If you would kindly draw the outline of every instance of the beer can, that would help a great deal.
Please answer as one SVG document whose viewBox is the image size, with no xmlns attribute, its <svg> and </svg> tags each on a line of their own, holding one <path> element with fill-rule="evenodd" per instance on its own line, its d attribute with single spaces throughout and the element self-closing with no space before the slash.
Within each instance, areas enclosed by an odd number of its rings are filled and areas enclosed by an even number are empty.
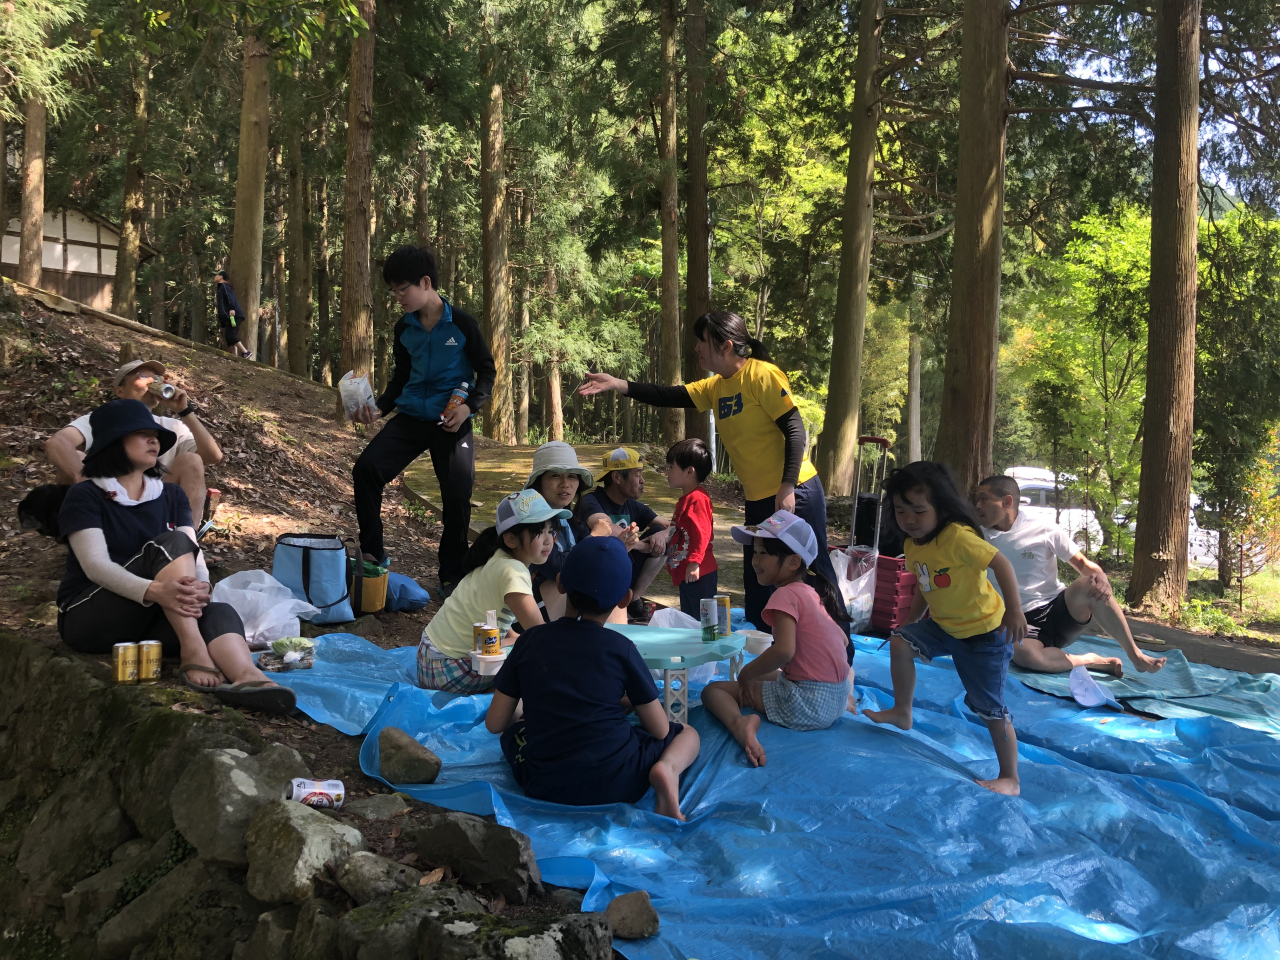
<svg viewBox="0 0 1280 960">
<path fill-rule="evenodd" d="M 730 596 L 721 594 L 713 596 L 717 606 L 717 622 L 719 635 L 724 636 L 729 636 L 731 632 L 730 621 Z"/>
<path fill-rule="evenodd" d="M 718 618 L 719 604 L 714 597 L 700 600 L 699 612 L 700 610 L 701 638 L 703 642 L 714 642 L 718 640 L 719 631 Z"/>
<path fill-rule="evenodd" d="M 118 684 L 130 684 L 137 683 L 139 678 L 139 645 L 134 642 L 114 644 L 112 653 L 114 681 Z"/>
<path fill-rule="evenodd" d="M 165 399 L 171 399 L 175 396 L 177 391 L 175 386 L 161 381 L 153 380 L 147 387 L 148 392 L 159 396 Z"/>
<path fill-rule="evenodd" d="M 317 808 L 327 808 L 337 810 L 342 807 L 345 796 L 345 788 L 343 782 L 339 780 L 318 781 L 301 778 L 296 778 L 286 783 L 283 793 L 284 799 L 296 801 Z"/>
<path fill-rule="evenodd" d="M 473 623 L 473 649 L 478 652 L 481 651 L 481 639 L 484 633 L 487 628 L 487 624 L 483 623 Z"/>
<path fill-rule="evenodd" d="M 157 683 L 161 677 L 162 657 L 162 645 L 160 641 L 148 641 L 142 641 L 138 644 L 139 652 L 139 658 L 138 679 L 140 683 Z"/>
<path fill-rule="evenodd" d="M 493 656 L 502 654 L 498 627 L 488 627 L 486 624 L 483 628 L 480 638 L 481 647 L 480 652 L 486 656 Z"/>
</svg>

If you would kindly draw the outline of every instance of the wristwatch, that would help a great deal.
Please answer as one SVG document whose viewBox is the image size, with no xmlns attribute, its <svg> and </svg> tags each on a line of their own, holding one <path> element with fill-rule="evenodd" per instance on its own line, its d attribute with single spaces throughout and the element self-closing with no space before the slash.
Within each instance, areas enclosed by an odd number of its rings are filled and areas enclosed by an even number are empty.
<svg viewBox="0 0 1280 960">
<path fill-rule="evenodd" d="M 189 402 L 185 408 L 177 413 L 177 417 L 180 419 L 188 415 L 198 412 L 194 404 Z"/>
</svg>

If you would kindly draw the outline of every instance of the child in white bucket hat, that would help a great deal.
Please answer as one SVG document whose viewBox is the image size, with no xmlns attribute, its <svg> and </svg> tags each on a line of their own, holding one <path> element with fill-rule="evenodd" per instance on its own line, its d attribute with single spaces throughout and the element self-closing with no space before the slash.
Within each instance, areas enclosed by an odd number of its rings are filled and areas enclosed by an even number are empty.
<svg viewBox="0 0 1280 960">
<path fill-rule="evenodd" d="M 849 619 L 835 585 L 811 571 L 819 550 L 818 539 L 807 521 L 787 511 L 777 511 L 760 524 L 732 527 L 733 540 L 754 547 L 752 564 L 760 584 L 774 588 L 761 616 L 773 629 L 774 643 L 740 671 L 737 681 L 710 683 L 702 693 L 702 704 L 723 723 L 743 748 L 752 766 L 764 765 L 766 757 L 757 735 L 762 722 L 758 714 L 742 715 L 741 707 L 749 707 L 776 724 L 798 730 L 825 730 L 845 712 L 849 690 Z M 807 576 L 815 576 L 818 590 L 805 581 Z"/>
</svg>

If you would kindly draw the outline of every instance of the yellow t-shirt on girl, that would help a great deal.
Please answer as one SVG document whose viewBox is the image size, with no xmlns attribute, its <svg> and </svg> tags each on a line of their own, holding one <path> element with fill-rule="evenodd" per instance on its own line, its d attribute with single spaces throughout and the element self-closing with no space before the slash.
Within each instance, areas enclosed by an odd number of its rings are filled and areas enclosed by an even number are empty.
<svg viewBox="0 0 1280 960">
<path fill-rule="evenodd" d="M 906 538 L 904 550 L 908 570 L 914 573 L 932 617 L 947 633 L 958 639 L 965 639 L 995 630 L 1001 625 L 1005 609 L 1003 600 L 987 578 L 987 567 L 999 550 L 965 525 L 953 522 L 948 524 L 938 536 L 924 545 L 917 544 L 913 538 Z"/>
<path fill-rule="evenodd" d="M 734 377 L 723 378 L 718 375 L 686 384 L 686 390 L 699 412 L 713 410 L 717 432 L 728 453 L 735 472 L 743 487 L 745 499 L 750 501 L 775 497 L 781 484 L 785 452 L 785 438 L 775 422 L 795 407 L 786 375 L 774 364 L 749 357 Z M 818 473 L 805 454 L 796 485 L 806 482 Z"/>
</svg>

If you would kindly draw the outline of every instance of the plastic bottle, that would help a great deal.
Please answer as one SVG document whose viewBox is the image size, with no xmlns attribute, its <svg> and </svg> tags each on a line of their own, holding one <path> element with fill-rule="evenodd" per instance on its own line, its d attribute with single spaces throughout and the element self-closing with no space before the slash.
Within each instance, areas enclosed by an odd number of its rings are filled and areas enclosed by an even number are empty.
<svg viewBox="0 0 1280 960">
<path fill-rule="evenodd" d="M 439 423 L 443 424 L 446 417 L 455 409 L 464 403 L 469 395 L 470 384 L 464 381 L 453 391 L 443 410 Z"/>
</svg>

